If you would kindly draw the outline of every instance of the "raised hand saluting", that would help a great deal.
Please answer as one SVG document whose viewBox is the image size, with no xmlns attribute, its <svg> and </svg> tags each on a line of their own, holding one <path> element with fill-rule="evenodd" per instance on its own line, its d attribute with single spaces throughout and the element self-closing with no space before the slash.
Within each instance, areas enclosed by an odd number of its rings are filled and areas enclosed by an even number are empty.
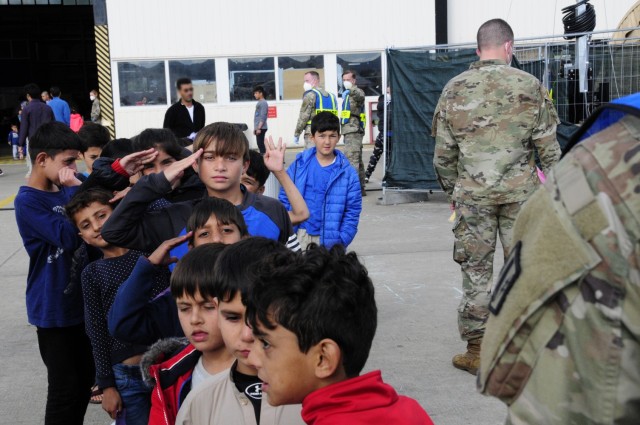
<svg viewBox="0 0 640 425">
<path fill-rule="evenodd" d="M 163 171 L 165 177 L 171 185 L 172 190 L 179 186 L 180 180 L 183 176 L 186 169 L 192 166 L 196 163 L 198 158 L 202 155 L 204 149 L 200 149 L 191 155 L 179 161 L 173 163 Z"/>
</svg>

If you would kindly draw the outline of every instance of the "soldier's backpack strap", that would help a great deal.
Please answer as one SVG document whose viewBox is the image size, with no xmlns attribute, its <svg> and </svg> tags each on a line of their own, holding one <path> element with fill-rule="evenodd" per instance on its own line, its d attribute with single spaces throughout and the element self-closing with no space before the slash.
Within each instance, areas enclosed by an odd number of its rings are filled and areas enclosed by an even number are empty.
<svg viewBox="0 0 640 425">
<path fill-rule="evenodd" d="M 540 344 L 540 340 L 551 339 L 557 329 L 551 328 L 536 332 L 536 342 L 526 344 L 532 329 L 544 313 L 545 304 L 567 286 L 579 280 L 600 263 L 600 258 L 588 241 L 607 227 L 608 223 L 587 181 L 580 164 L 571 158 L 560 164 L 549 174 L 547 184 L 535 193 L 526 204 L 515 224 L 513 241 L 517 241 L 493 291 L 489 307 L 491 311 L 483 341 L 478 385 L 481 392 L 493 395 L 508 403 L 515 399 L 532 368 L 537 356 L 532 347 L 544 348 L 545 343 Z"/>
</svg>

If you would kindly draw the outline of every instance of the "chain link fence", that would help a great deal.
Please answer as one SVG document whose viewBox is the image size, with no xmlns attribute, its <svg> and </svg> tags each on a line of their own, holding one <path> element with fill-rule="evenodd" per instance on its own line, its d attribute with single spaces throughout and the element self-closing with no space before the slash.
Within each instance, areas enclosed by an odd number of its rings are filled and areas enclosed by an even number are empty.
<svg viewBox="0 0 640 425">
<path fill-rule="evenodd" d="M 580 91 L 578 65 L 576 61 L 576 39 L 566 40 L 560 37 L 551 37 L 523 40 L 515 43 L 514 54 L 522 68 L 534 75 L 546 85 L 553 99 L 561 119 L 571 123 L 581 123 L 596 108 L 601 104 L 640 91 L 640 38 L 624 38 L 632 29 L 582 34 L 588 38 L 587 73 L 587 92 Z"/>
</svg>

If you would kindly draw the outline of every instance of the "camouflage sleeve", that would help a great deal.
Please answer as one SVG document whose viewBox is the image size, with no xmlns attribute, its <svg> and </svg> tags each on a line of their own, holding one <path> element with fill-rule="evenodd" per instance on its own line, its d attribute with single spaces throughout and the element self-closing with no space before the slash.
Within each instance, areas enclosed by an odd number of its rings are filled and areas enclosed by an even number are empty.
<svg viewBox="0 0 640 425">
<path fill-rule="evenodd" d="M 458 178 L 458 160 L 459 148 L 446 120 L 446 112 L 442 106 L 444 97 L 444 93 L 440 99 L 435 112 L 432 125 L 432 136 L 435 137 L 435 148 L 433 161 L 435 170 L 439 183 L 442 188 L 448 195 L 451 200 L 456 182 Z"/>
<path fill-rule="evenodd" d="M 315 107 L 315 94 L 312 92 L 306 94 L 303 98 L 303 100 L 298 119 L 294 135 L 297 138 L 304 130 L 311 118 Z"/>
<path fill-rule="evenodd" d="M 532 134 L 532 140 L 538 153 L 543 171 L 546 175 L 554 165 L 559 161 L 561 154 L 561 149 L 556 137 L 556 131 L 559 120 L 557 112 L 552 101 L 549 97 L 546 89 L 541 84 L 539 87 L 539 101 L 540 107 L 538 115 L 538 120 Z"/>
<path fill-rule="evenodd" d="M 349 99 L 350 97 L 351 109 L 353 111 L 358 108 L 358 113 L 362 113 L 365 112 L 365 96 L 362 90 L 358 88 L 357 90 L 353 90 L 350 94 Z"/>
</svg>

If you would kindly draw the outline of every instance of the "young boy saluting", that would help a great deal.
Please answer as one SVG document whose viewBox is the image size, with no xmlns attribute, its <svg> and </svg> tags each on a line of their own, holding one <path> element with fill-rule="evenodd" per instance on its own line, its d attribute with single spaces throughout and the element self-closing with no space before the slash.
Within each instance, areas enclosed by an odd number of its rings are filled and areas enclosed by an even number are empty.
<svg viewBox="0 0 640 425">
<path fill-rule="evenodd" d="M 130 277 L 119 289 L 108 316 L 109 331 L 114 337 L 126 342 L 149 345 L 161 339 L 173 337 L 184 336 L 177 311 L 176 303 L 170 292 L 166 291 L 149 302 L 151 287 L 148 277 L 158 266 L 165 266 L 178 260 L 169 253 L 174 247 L 187 241 L 190 248 L 212 243 L 233 244 L 248 236 L 247 228 L 242 215 L 238 209 L 227 201 L 219 198 L 204 198 L 195 206 L 187 225 L 187 234 L 165 241 L 148 258 L 140 257 Z M 216 259 L 211 259 L 206 266 L 211 267 Z"/>
<path fill-rule="evenodd" d="M 258 375 L 263 382 L 262 390 L 271 404 L 275 406 L 303 403 L 302 417 L 308 425 L 381 424 L 433 425 L 431 419 L 415 400 L 397 394 L 393 388 L 382 381 L 380 370 L 359 376 L 367 360 L 377 326 L 377 309 L 374 297 L 374 288 L 365 268 L 354 253 L 345 254 L 344 247 L 336 246 L 329 251 L 322 247 L 313 246 L 302 254 L 277 253 L 265 259 L 253 269 L 252 290 L 248 295 L 247 318 L 256 339 L 248 360 L 258 371 Z"/>
<path fill-rule="evenodd" d="M 218 256 L 226 246 L 219 243 L 207 243 L 191 250 L 180 260 L 171 277 L 171 293 L 175 299 L 181 327 L 189 343 L 184 344 L 182 339 L 173 338 L 160 341 L 153 345 L 143 358 L 142 367 L 146 382 L 154 386 L 149 423 L 170 425 L 174 424 L 178 410 L 190 391 L 194 390 L 209 379 L 228 374 L 233 361 L 233 355 L 225 349 L 218 324 L 219 316 L 212 291 L 214 287 L 214 264 Z"/>
<path fill-rule="evenodd" d="M 310 217 L 298 227 L 298 239 L 303 250 L 310 243 L 317 243 L 329 247 L 338 244 L 348 246 L 356 236 L 362 205 L 362 195 L 358 175 L 344 154 L 335 149 L 340 137 L 340 120 L 330 112 L 320 112 L 311 121 L 311 140 L 316 146 L 299 154 L 294 163 L 288 168 L 288 173 L 302 195 L 309 209 Z M 280 199 L 287 209 L 291 209 L 291 203 L 285 192 L 281 190 Z"/>
<path fill-rule="evenodd" d="M 218 312 L 218 323 L 223 342 L 227 349 L 236 359 L 227 375 L 211 379 L 189 394 L 178 413 L 176 424 L 239 424 L 254 425 L 258 424 L 273 425 L 278 424 L 295 425 L 303 423 L 300 417 L 300 406 L 287 406 L 273 407 L 262 398 L 262 382 L 257 375 L 257 370 L 249 364 L 247 359 L 254 346 L 253 334 L 245 321 L 245 306 L 243 302 L 252 290 L 252 281 L 249 277 L 254 264 L 271 253 L 289 251 L 280 244 L 264 238 L 249 238 L 227 247 L 220 255 L 215 263 L 214 290 Z"/>
</svg>

